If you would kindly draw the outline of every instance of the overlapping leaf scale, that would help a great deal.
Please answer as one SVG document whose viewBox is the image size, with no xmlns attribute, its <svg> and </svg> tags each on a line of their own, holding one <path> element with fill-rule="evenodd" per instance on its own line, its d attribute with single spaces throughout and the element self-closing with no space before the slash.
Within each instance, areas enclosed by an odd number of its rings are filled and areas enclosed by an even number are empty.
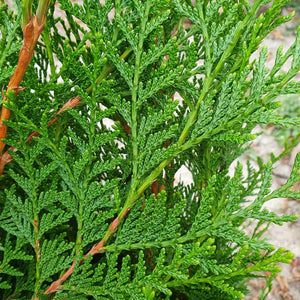
<svg viewBox="0 0 300 300">
<path fill-rule="evenodd" d="M 143 52 L 141 58 L 141 62 L 140 71 L 141 75 L 143 71 L 149 66 L 153 66 L 155 62 L 156 62 L 161 58 L 166 55 L 170 53 L 171 48 L 178 48 L 177 44 L 176 43 L 176 39 L 175 37 L 169 40 L 168 40 L 166 44 L 164 44 L 149 48 L 147 52 Z"/>
<path fill-rule="evenodd" d="M 125 20 L 125 19 L 118 14 L 116 16 L 116 20 L 118 27 L 122 32 L 133 50 L 136 51 L 137 51 L 138 41 L 138 34 L 137 30 L 133 30 L 130 25 Z"/>
<path fill-rule="evenodd" d="M 140 122 L 137 140 L 138 140 L 138 144 L 143 145 L 145 144 L 146 138 L 151 131 L 154 131 L 161 127 L 164 123 L 174 118 L 174 113 L 177 109 L 178 103 L 177 101 L 168 101 L 168 104 L 164 106 L 164 108 L 160 110 L 156 111 L 151 109 L 149 109 L 148 115 L 147 117 L 143 116 Z"/>
<path fill-rule="evenodd" d="M 133 82 L 134 66 L 125 61 L 124 59 L 120 60 L 120 58 L 117 54 L 118 52 L 116 48 L 108 41 L 106 45 L 107 47 L 107 56 L 112 62 L 120 74 L 127 84 L 130 89 L 134 88 L 133 87 Z"/>
<path fill-rule="evenodd" d="M 181 74 L 183 70 L 183 66 L 181 65 L 171 70 L 167 70 L 167 72 L 164 71 L 162 74 L 158 74 L 158 76 L 156 76 L 155 72 L 153 77 L 147 81 L 145 88 L 142 82 L 139 86 L 138 92 L 139 92 L 138 106 L 141 106 L 144 102 L 146 100 L 150 98 L 156 93 L 168 87 L 172 87 L 173 86 L 175 81 Z"/>
<path fill-rule="evenodd" d="M 38 210 L 41 211 L 42 209 L 46 209 L 52 205 L 53 203 L 60 202 L 64 199 L 66 199 L 70 196 L 69 193 L 70 192 L 64 191 L 66 192 L 62 191 L 60 192 L 53 189 L 48 191 L 42 192 L 39 194 L 38 203 Z"/>
<path fill-rule="evenodd" d="M 32 245 L 34 245 L 33 231 L 31 221 L 28 221 L 27 218 L 18 215 L 18 211 L 16 211 L 13 207 L 11 208 L 10 209 L 11 217 L 7 219 L 1 221 L 1 228 L 2 228 L 7 232 L 12 235 L 20 238 L 25 240 Z"/>
<path fill-rule="evenodd" d="M 112 8 L 112 0 L 105 1 L 105 5 L 99 2 L 91 1 L 84 1 L 82 5 L 65 0 L 60 1 L 61 8 L 77 18 L 83 22 L 91 29 L 95 30 L 96 27 L 99 30 L 103 30 L 104 24 L 108 23 L 108 16 L 107 18 L 109 12 Z"/>
<path fill-rule="evenodd" d="M 178 150 L 177 146 L 174 144 L 169 145 L 171 146 L 156 149 L 151 152 L 147 149 L 141 154 L 141 158 L 138 157 L 139 167 L 138 173 L 138 177 L 141 178 L 146 175 L 152 170 L 159 165 L 162 161 L 167 160 L 173 157 L 175 152 L 177 150 Z M 173 126 L 171 132 L 170 128 L 167 136 L 172 138 L 174 134 L 177 126 Z"/>
<path fill-rule="evenodd" d="M 212 49 L 213 53 L 212 60 L 212 64 L 216 63 L 220 60 L 228 45 L 233 39 L 238 29 L 240 24 L 239 23 L 235 23 L 237 24 L 232 25 L 230 29 L 227 34 L 223 37 L 220 37 L 216 42 L 212 44 Z"/>
<path fill-rule="evenodd" d="M 73 130 L 69 129 L 68 130 L 68 135 L 70 139 L 72 139 L 73 142 L 80 152 L 84 155 L 84 151 L 85 153 L 88 149 L 88 145 L 85 140 L 84 140 L 76 134 Z"/>
<path fill-rule="evenodd" d="M 129 127 L 131 124 L 131 102 L 125 99 L 118 95 L 112 95 L 114 96 L 110 97 L 110 102 L 117 107 L 118 107 L 118 111 L 124 119 Z"/>
<path fill-rule="evenodd" d="M 27 254 L 23 249 L 24 244 L 24 240 L 20 239 L 16 239 L 16 243 L 14 246 L 11 240 L 11 236 L 7 233 L 5 238 L 4 245 L 0 244 L 0 251 L 3 252 L 2 260 L 0 262 L 0 274 L 4 274 L 6 274 L 12 276 L 23 276 L 24 274 L 23 272 L 14 266 L 10 264 L 17 260 L 22 261 L 28 261 L 32 260 L 32 256 Z M 3 281 L 0 275 L 0 279 L 1 281 L 0 285 L 0 289 L 9 289 L 11 288 L 11 284 L 7 281 Z"/>
<path fill-rule="evenodd" d="M 139 169 L 142 170 L 144 169 L 144 165 L 148 165 L 146 159 L 149 154 L 154 153 L 168 140 L 175 136 L 178 126 L 176 125 L 172 125 L 168 130 L 164 130 L 156 132 L 157 133 L 149 134 L 147 137 L 147 141 L 143 141 L 144 143 L 139 144 L 140 153 L 138 159 Z M 143 171 L 141 171 L 141 174 L 143 174 Z"/>
<path fill-rule="evenodd" d="M 14 68 L 12 67 L 4 67 L 0 69 L 1 70 L 0 77 L 0 82 L 3 82 L 11 77 L 14 71 Z M 0 99 L 2 100 L 2 94 Z"/>
<path fill-rule="evenodd" d="M 35 174 L 34 188 L 38 188 L 42 183 L 44 180 L 48 179 L 48 178 L 52 172 L 56 169 L 57 166 L 55 162 L 50 162 L 49 164 L 45 165 L 38 169 L 36 169 Z"/>
<path fill-rule="evenodd" d="M 7 5 L 2 5 L 0 8 L 0 26 L 1 30 L 0 47 L 0 81 L 1 85 L 6 85 L 8 80 L 12 75 L 14 71 L 14 67 L 9 65 L 9 60 L 12 59 L 14 54 L 18 55 L 17 54 L 22 44 L 22 40 L 18 38 L 16 33 L 19 28 L 19 24 L 21 19 L 21 13 L 16 18 L 9 9 Z M 2 103 L 2 95 L 0 95 L 0 99 Z"/>
<path fill-rule="evenodd" d="M 263 14 L 263 25 L 259 33 L 258 34 L 259 37 L 263 38 L 272 31 L 280 25 L 289 21 L 294 17 L 293 13 L 291 13 L 287 15 L 282 15 L 282 8 L 289 2 L 291 2 L 289 0 L 285 0 L 281 1 L 275 0 L 272 4 L 271 8 L 267 10 Z M 274 16 L 278 16 L 275 19 Z"/>
<path fill-rule="evenodd" d="M 162 7 L 160 11 L 160 12 L 153 17 L 148 21 L 147 26 L 144 32 L 143 33 L 144 38 L 146 38 L 151 32 L 168 19 L 170 14 L 170 10 L 169 9 L 165 10 L 164 11 Z M 155 8 L 156 5 L 154 3 L 153 7 Z M 150 12 L 151 14 L 151 9 Z"/>
<path fill-rule="evenodd" d="M 84 1 L 83 5 L 84 5 L 85 10 L 89 13 L 87 13 L 84 20 L 86 24 L 92 31 L 97 30 L 97 32 L 103 32 L 105 35 L 105 28 L 109 22 L 109 12 L 113 9 L 114 1 L 110 0 L 108 0 L 103 3 L 96 1 Z"/>
<path fill-rule="evenodd" d="M 136 243 L 146 244 L 152 241 L 158 242 L 171 240 L 178 237 L 180 229 L 179 230 L 180 218 L 185 201 L 180 199 L 180 202 L 175 204 L 174 208 L 167 208 L 166 205 L 167 196 L 165 192 L 158 195 L 158 199 L 153 195 L 142 204 L 142 200 L 139 201 L 136 206 L 133 207 L 128 216 L 121 230 L 117 236 L 116 241 L 116 245 L 126 244 L 130 247 L 131 244 Z"/>
<path fill-rule="evenodd" d="M 219 141 L 232 142 L 238 144 L 243 144 L 250 141 L 254 140 L 257 136 L 253 134 L 244 134 L 241 132 L 236 132 L 233 130 L 229 130 L 229 131 L 216 135 L 211 138 L 211 141 Z"/>
<path fill-rule="evenodd" d="M 187 236 L 193 238 L 191 237 L 198 236 L 203 236 L 208 233 L 210 232 L 212 224 L 211 218 L 212 214 L 212 204 L 213 198 L 209 187 L 211 183 L 211 179 L 208 184 L 208 188 L 201 190 L 201 199 L 199 207 L 196 215 L 194 220 L 192 221 L 192 225 L 187 233 Z"/>
<path fill-rule="evenodd" d="M 68 283 L 64 285 L 61 297 L 70 296 L 75 297 L 83 294 L 92 296 L 98 299 L 107 299 L 107 297 L 114 299 L 126 299 L 129 297 L 132 299 L 145 299 L 140 285 L 143 285 L 143 281 L 136 281 L 136 285 L 132 284 L 132 268 L 130 265 L 130 257 L 126 256 L 122 258 L 122 262 L 119 269 L 117 264 L 117 260 L 119 257 L 119 253 L 106 255 L 106 263 L 99 263 L 97 267 L 93 269 L 89 259 L 84 262 L 81 266 L 77 265 Z M 139 266 L 144 262 L 144 257 L 140 255 Z M 143 280 L 145 276 L 144 272 L 140 273 L 139 279 Z"/>
<path fill-rule="evenodd" d="M 98 242 L 102 239 L 109 227 L 109 222 L 115 215 L 115 210 L 111 209 L 109 210 L 95 210 L 94 212 L 86 213 L 85 212 L 86 221 L 83 222 L 82 247 L 83 246 L 92 245 L 92 243 Z"/>
<path fill-rule="evenodd" d="M 41 246 L 41 280 L 46 280 L 48 279 L 53 275 L 66 268 L 68 268 L 74 257 L 68 252 L 74 247 L 73 243 L 64 241 L 61 237 L 53 241 L 51 240 L 44 240 Z"/>
<path fill-rule="evenodd" d="M 237 290 L 228 283 L 226 283 L 222 280 L 220 281 L 211 281 L 210 284 L 216 287 L 220 290 L 224 292 L 228 295 L 232 297 L 234 299 L 242 299 L 244 296 L 245 295 L 241 292 Z"/>
<path fill-rule="evenodd" d="M 213 128 L 213 124 L 212 120 L 214 114 L 212 105 L 213 107 L 214 100 L 208 98 L 207 100 L 203 101 L 200 105 L 198 116 L 197 120 L 192 131 L 191 135 L 191 139 L 193 140 L 204 134 L 209 134 L 209 133 Z"/>
<path fill-rule="evenodd" d="M 18 174 L 13 170 L 10 170 L 10 175 L 15 181 L 23 190 L 27 195 L 29 197 L 31 197 L 32 193 L 32 186 L 31 182 L 29 178 L 22 175 Z"/>
<path fill-rule="evenodd" d="M 184 1 L 176 0 L 174 2 L 176 10 L 180 13 L 187 17 L 190 20 L 197 26 L 201 29 L 202 28 L 201 24 L 201 20 L 199 17 L 197 10 L 192 5 L 188 5 L 185 3 L 181 3 Z"/>
<path fill-rule="evenodd" d="M 300 29 L 298 28 L 295 44 L 295 48 L 293 54 L 293 58 L 291 66 L 292 70 L 299 70 L 300 66 Z"/>
<path fill-rule="evenodd" d="M 268 55 L 267 47 L 263 47 L 262 52 L 261 50 L 259 60 L 255 65 L 255 67 L 253 73 L 253 83 L 252 83 L 249 97 L 251 97 L 255 102 L 262 97 L 262 95 L 266 93 L 266 76 L 269 70 L 265 68 L 265 63 L 267 59 Z"/>
<path fill-rule="evenodd" d="M 261 210 L 262 205 L 271 198 L 267 196 L 270 194 L 270 177 L 272 174 L 272 166 L 266 167 L 265 173 L 261 182 L 258 187 L 259 191 L 254 201 L 245 207 L 240 204 L 246 201 L 247 191 L 241 184 L 242 182 L 241 173 L 242 167 L 238 165 L 235 176 L 231 179 L 222 187 L 218 187 L 217 182 L 222 181 L 222 175 L 212 177 L 209 181 L 207 187 L 201 191 L 201 199 L 198 212 L 190 229 L 187 234 L 187 238 L 206 236 L 214 236 L 237 244 L 241 246 L 248 245 L 255 250 L 270 248 L 270 245 L 264 242 L 250 237 L 233 225 L 236 224 L 241 224 L 248 218 L 252 218 L 269 223 L 279 224 L 285 221 L 295 220 L 295 216 L 283 216 L 279 217 L 265 209 Z M 251 188 L 248 195 L 251 195 L 253 189 Z M 225 218 L 228 221 L 224 222 Z"/>
<path fill-rule="evenodd" d="M 122 158 L 115 158 L 117 159 L 106 160 L 108 161 L 102 160 L 104 161 L 98 161 L 95 163 L 93 165 L 90 172 L 87 177 L 87 180 L 91 180 L 95 177 L 102 173 L 114 170 L 122 161 Z"/>
<path fill-rule="evenodd" d="M 67 222 L 72 217 L 72 213 L 70 212 L 66 212 L 62 209 L 56 208 L 55 211 L 52 211 L 48 213 L 43 213 L 40 221 L 39 234 L 41 236 L 45 235 L 44 234 L 57 226 Z"/>
<path fill-rule="evenodd" d="M 75 110 L 69 109 L 68 112 L 72 117 L 72 118 L 76 120 L 84 130 L 86 134 L 89 134 L 90 130 L 90 126 L 89 122 L 85 116 L 84 116 L 79 112 Z"/>
<path fill-rule="evenodd" d="M 95 181 L 91 183 L 85 196 L 84 203 L 85 203 L 83 213 L 83 246 L 93 242 L 101 240 L 107 229 L 109 225 L 109 221 L 114 217 L 116 213 L 115 207 L 115 199 L 111 197 L 112 191 L 117 187 L 119 180 L 113 180 L 109 181 L 107 180 L 104 185 L 101 184 Z"/>
<path fill-rule="evenodd" d="M 221 14 L 219 13 L 220 5 L 224 7 L 228 1 L 218 2 L 213 3 L 207 7 L 206 12 L 206 18 L 211 21 L 211 26 L 209 27 L 211 40 L 212 43 L 221 37 L 227 35 L 225 34 L 230 31 L 227 30 L 232 26 L 232 23 L 237 23 L 241 14 L 242 16 L 244 12 L 244 8 L 242 4 L 238 4 L 236 5 L 230 6 L 224 11 Z M 220 23 L 220 19 L 222 20 Z"/>
<path fill-rule="evenodd" d="M 8 211 L 7 209 L 8 214 L 3 216 L 3 219 L 1 223 L 2 228 L 9 233 L 18 237 L 22 237 L 32 244 L 33 242 L 33 237 L 32 233 L 33 233 L 31 226 L 31 221 L 33 218 L 32 204 L 30 199 L 28 197 L 24 200 L 20 197 L 16 197 L 16 189 L 13 185 L 10 190 L 6 191 Z"/>
<path fill-rule="evenodd" d="M 182 288 L 182 281 L 188 289 L 198 284 L 198 289 L 205 293 L 213 287 L 216 287 L 219 293 L 223 293 L 235 299 L 241 299 L 243 296 L 240 286 L 236 285 L 234 279 L 242 275 L 246 275 L 256 271 L 277 271 L 276 262 L 279 261 L 285 262 L 291 258 L 291 254 L 283 249 L 277 251 L 272 253 L 273 249 L 265 256 L 265 260 L 252 265 L 248 268 L 244 267 L 244 263 L 248 264 L 255 261 L 261 255 L 261 251 L 253 252 L 249 252 L 249 247 L 246 245 L 240 248 L 234 255 L 230 264 L 220 264 L 214 257 L 216 249 L 214 238 L 210 238 L 201 244 L 198 242 L 193 244 L 177 245 L 173 252 L 165 248 L 161 248 L 153 269 L 150 273 L 146 271 L 145 261 L 146 259 L 142 251 L 138 252 L 138 263 L 132 266 L 129 255 L 123 256 L 117 252 L 106 255 L 106 263 L 99 263 L 94 271 L 89 259 L 84 262 L 81 266 L 78 264 L 69 282 L 63 285 L 61 296 L 73 296 L 85 294 L 101 299 L 106 296 L 110 296 L 113 299 L 144 299 L 150 296 L 157 297 L 164 295 L 163 297 L 172 295 L 172 289 L 178 287 Z M 193 271 L 194 266 L 198 267 L 197 271 Z M 122 260 L 122 264 L 117 262 Z"/>
<path fill-rule="evenodd" d="M 25 202 L 20 196 L 18 197 L 16 193 L 17 193 L 16 186 L 14 185 L 9 189 L 11 190 L 6 190 L 6 197 L 10 204 L 9 206 L 10 208 L 14 208 L 17 212 L 18 211 L 19 216 L 21 216 L 29 221 L 31 220 L 33 216 L 32 209 L 32 204 L 30 200 L 30 198 L 25 198 Z"/>
</svg>

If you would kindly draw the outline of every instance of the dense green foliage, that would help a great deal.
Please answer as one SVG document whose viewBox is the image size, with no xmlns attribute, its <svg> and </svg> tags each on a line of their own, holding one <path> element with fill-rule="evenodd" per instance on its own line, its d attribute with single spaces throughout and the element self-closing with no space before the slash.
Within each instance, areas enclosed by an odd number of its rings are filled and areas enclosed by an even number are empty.
<svg viewBox="0 0 300 300">
<path fill-rule="evenodd" d="M 269 1 L 256 0 L 252 6 L 248 1 L 198 0 L 195 6 L 184 0 L 109 0 L 104 1 L 84 0 L 82 6 L 67 0 L 59 0 L 60 8 L 67 14 L 64 19 L 52 17 L 56 6 L 51 2 L 44 30 L 22 84 L 24 88 L 15 99 L 13 92 L 8 95 L 10 102 L 2 103 L 12 111 L 6 142 L 8 148 L 12 146 L 18 150 L 9 152 L 13 159 L 5 168 L 0 180 L 0 299 L 184 299 L 242 299 L 247 292 L 246 280 L 270 272 L 272 278 L 279 271 L 278 262 L 289 263 L 293 255 L 285 249 L 277 249 L 262 237 L 270 223 L 280 224 L 295 220 L 296 216 L 278 216 L 264 208 L 265 202 L 278 197 L 300 198 L 300 193 L 288 189 L 300 180 L 300 158 L 298 154 L 290 179 L 280 189 L 271 192 L 272 166 L 280 157 L 272 157 L 269 163 L 260 162 L 258 170 L 238 164 L 232 177 L 227 176 L 229 166 L 245 149 L 244 144 L 254 139 L 252 130 L 257 124 L 300 125 L 299 116 L 286 119 L 273 113 L 280 103 L 276 102 L 277 95 L 300 93 L 300 84 L 291 80 L 300 69 L 300 30 L 293 45 L 286 53 L 279 47 L 274 67 L 269 70 L 265 67 L 267 48 L 262 48 L 259 59 L 253 60 L 252 55 L 259 47 L 262 40 L 276 27 L 292 18 L 281 16 L 281 8 L 290 1 L 275 0 L 271 8 L 257 18 L 258 9 Z M 0 86 L 6 86 L 16 64 L 22 39 L 20 8 L 14 14 L 3 4 L 0 8 Z M 59 292 L 43 296 L 46 289 L 70 267 L 75 258 L 76 262 L 73 273 L 60 287 Z M 182 166 L 187 166 L 193 177 L 193 185 L 174 184 L 174 176 Z M 50 126 L 46 125 L 68 100 L 78 96 L 82 99 L 78 105 L 59 114 L 60 118 Z M 84 258 L 94 244 L 104 240 L 99 254 Z M 292 66 L 286 74 L 280 69 L 289 58 Z M 40 135 L 27 142 L 28 136 L 35 131 Z M 186 18 L 192 22 L 191 28 L 185 26 Z"/>
</svg>

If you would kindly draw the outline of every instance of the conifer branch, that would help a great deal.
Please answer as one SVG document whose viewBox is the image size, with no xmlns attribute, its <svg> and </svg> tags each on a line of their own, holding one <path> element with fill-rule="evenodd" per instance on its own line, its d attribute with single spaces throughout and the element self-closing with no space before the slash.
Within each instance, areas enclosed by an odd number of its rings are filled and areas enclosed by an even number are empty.
<svg viewBox="0 0 300 300">
<path fill-rule="evenodd" d="M 40 0 L 38 8 L 37 13 L 33 18 L 31 15 L 31 11 L 32 1 L 28 1 L 24 0 L 23 3 L 24 4 L 23 11 L 23 44 L 20 50 L 18 63 L 15 71 L 9 82 L 7 87 L 6 94 L 7 94 L 11 91 L 15 92 L 15 98 L 20 90 L 21 90 L 20 85 L 32 57 L 35 46 L 44 27 L 47 9 L 50 1 L 48 0 Z M 10 119 L 11 111 L 5 107 L 5 101 L 9 101 L 6 95 L 4 95 L 4 103 L 2 107 L 0 119 L 0 153 L 1 157 L 5 144 L 2 140 L 6 137 L 7 125 L 3 121 Z"/>
<path fill-rule="evenodd" d="M 274 247 L 261 238 L 266 225 L 296 220 L 294 216 L 279 216 L 263 208 L 264 203 L 274 197 L 299 197 L 299 193 L 289 189 L 299 180 L 299 155 L 288 182 L 281 188 L 271 193 L 272 164 L 279 159 L 272 156 L 268 165 L 258 161 L 259 170 L 254 170 L 248 162 L 246 174 L 239 163 L 233 175 L 228 177 L 228 166 L 242 153 L 244 143 L 255 139 L 251 132 L 256 124 L 265 123 L 282 125 L 299 124 L 299 119 L 279 120 L 272 112 L 277 106 L 272 100 L 280 93 L 296 93 L 300 85 L 290 81 L 299 69 L 300 32 L 294 45 L 284 55 L 282 49 L 278 50 L 274 67 L 270 72 L 265 66 L 267 50 L 263 48 L 257 61 L 250 62 L 251 56 L 272 26 L 283 23 L 291 17 L 280 17 L 280 11 L 286 2 L 275 0 L 269 11 L 257 17 L 258 8 L 269 1 L 255 0 L 252 6 L 246 1 L 205 0 L 193 2 L 182 0 L 130 0 L 84 1 L 83 5 L 64 0 L 59 0 L 61 9 L 66 12 L 67 20 L 55 19 L 50 14 L 42 47 L 36 47 L 35 68 L 27 68 L 25 97 L 11 104 L 9 91 L 3 96 L 7 108 L 12 110 L 17 120 L 6 122 L 11 129 L 11 136 L 4 140 L 10 148 L 0 157 L 0 175 L 8 162 L 15 160 L 1 179 L 7 187 L 1 194 L 3 210 L 0 216 L 0 253 L 1 260 L 0 288 L 4 298 L 12 297 L 10 289 L 16 291 L 14 296 L 36 299 L 57 292 L 60 299 L 81 297 L 125 299 L 206 298 L 243 299 L 247 277 L 268 271 L 274 274 L 278 272 L 277 262 L 290 262 L 292 254 L 285 250 L 274 251 Z M 175 174 L 183 166 L 187 167 L 194 177 L 191 186 L 173 185 Z M 23 0 L 23 29 L 32 19 L 32 0 Z M 40 25 L 49 4 L 49 0 L 41 0 L 37 8 L 36 21 Z M 0 8 L 0 48 L 6 49 L 5 28 L 14 28 L 9 23 L 4 25 L 4 36 L 1 18 L 4 10 Z M 258 223 L 252 235 L 241 228 L 249 220 Z M 29 260 L 27 253 L 34 253 L 30 263 L 21 270 L 13 260 Z M 279 74 L 285 61 L 293 55 L 292 66 L 286 74 Z M 50 126 L 68 111 L 68 124 L 60 121 L 54 132 Z M 183 27 L 183 20 L 190 19 L 191 27 Z M 178 101 L 173 99 L 173 93 L 179 93 L 182 99 Z M 47 120 L 54 104 L 59 106 Z M 51 283 L 45 291 L 41 289 L 47 281 Z M 0 77 L 1 83 L 11 76 L 5 76 Z M 60 63 L 53 63 L 55 55 Z M 92 257 L 101 253 L 99 260 Z M 57 30 L 61 24 L 64 32 Z M 14 49 L 12 57 L 18 58 Z M 0 65 L 1 72 L 7 65 Z"/>
<path fill-rule="evenodd" d="M 0 162 L 0 177 L 3 173 L 3 170 L 6 164 L 7 164 L 12 161 L 13 161 L 13 159 L 9 152 L 12 151 L 17 153 L 18 149 L 14 147 L 10 147 L 1 157 Z M 79 96 L 76 97 L 67 101 L 65 105 L 54 114 L 57 115 L 64 111 L 68 110 L 67 109 L 76 107 L 82 100 Z M 33 140 L 33 137 L 37 137 L 40 135 L 38 131 L 34 132 L 28 137 L 27 142 L 28 143 Z M 57 121 L 60 117 L 58 116 L 50 120 L 47 125 L 48 127 L 50 126 Z"/>
<path fill-rule="evenodd" d="M 195 140 L 189 140 L 184 143 L 186 137 L 196 121 L 198 116 L 201 103 L 202 103 L 210 90 L 214 80 L 232 52 L 241 35 L 248 25 L 250 20 L 257 12 L 260 5 L 259 1 L 256 1 L 251 10 L 239 25 L 232 40 L 221 57 L 213 71 L 210 74 L 211 69 L 208 67 L 206 76 L 204 80 L 203 88 L 195 106 L 189 115 L 185 126 L 182 131 L 178 140 L 175 144 L 177 145 L 177 150 L 172 153 L 169 158 L 162 161 L 156 169 L 137 186 L 135 181 L 136 173 L 136 165 L 133 169 L 133 178 L 130 192 L 128 194 L 125 204 L 117 218 L 114 219 L 105 235 L 101 241 L 93 246 L 90 250 L 84 257 L 86 258 L 90 255 L 94 255 L 105 251 L 104 247 L 107 241 L 116 230 L 126 216 L 127 214 L 147 188 L 154 183 L 156 179 L 170 162 L 181 153 L 193 147 L 206 138 L 206 136 L 204 135 Z M 136 55 L 135 71 L 133 89 L 132 113 L 133 133 L 133 146 L 134 158 L 133 165 L 135 165 L 135 161 L 137 157 L 137 148 L 134 141 L 136 138 L 136 113 L 135 102 L 138 83 L 139 66 L 140 54 L 139 50 L 142 46 L 142 39 L 140 39 Z M 53 282 L 45 292 L 45 294 L 50 294 L 59 290 L 62 284 L 73 272 L 76 260 L 75 260 L 70 268 L 57 281 Z M 200 3 L 198 7 L 200 14 L 204 19 L 203 12 Z M 215 133 L 223 129 L 220 127 L 215 129 Z M 203 29 L 207 39 L 208 38 L 206 28 Z M 143 25 L 146 25 L 142 22 L 141 36 L 144 29 Z M 210 48 L 205 49 L 210 53 Z M 149 15 L 147 12 L 144 18 Z"/>
<path fill-rule="evenodd" d="M 9 151 L 17 152 L 18 150 L 14 147 L 10 147 L 0 158 L 0 176 L 3 174 L 3 170 L 6 165 L 13 160 L 12 156 L 9 153 Z M 65 103 L 63 107 L 56 112 L 55 115 L 59 115 L 62 112 L 68 109 L 72 109 L 82 102 L 82 98 L 80 96 L 76 96 L 76 97 L 69 100 Z M 106 64 L 97 79 L 97 85 L 100 85 L 101 83 L 114 69 L 110 64 Z M 115 121 L 119 121 L 125 132 L 128 134 L 130 133 L 130 128 L 120 114 L 115 114 L 114 119 Z M 120 60 L 124 59 L 131 53 L 132 49 L 128 49 L 120 56 Z M 39 137 L 38 131 L 34 132 L 28 137 L 27 142 L 28 143 L 32 141 L 33 137 Z M 57 116 L 52 119 L 48 122 L 47 127 L 49 127 L 54 123 L 61 117 Z M 91 84 L 86 91 L 89 94 L 91 94 L 93 90 L 93 86 Z"/>
<path fill-rule="evenodd" d="M 107 241 L 112 235 L 116 230 L 119 225 L 123 220 L 124 219 L 131 208 L 125 206 L 119 214 L 112 222 L 110 225 L 108 230 L 103 238 L 100 242 L 96 244 L 84 255 L 84 259 L 86 259 L 90 256 L 94 256 L 94 255 L 105 252 L 105 251 L 104 247 Z M 75 258 L 71 266 L 58 280 L 54 281 L 44 293 L 45 294 L 51 294 L 60 290 L 61 286 L 72 274 L 74 270 L 76 263 L 77 258 Z M 80 262 L 83 263 L 83 261 Z"/>
</svg>

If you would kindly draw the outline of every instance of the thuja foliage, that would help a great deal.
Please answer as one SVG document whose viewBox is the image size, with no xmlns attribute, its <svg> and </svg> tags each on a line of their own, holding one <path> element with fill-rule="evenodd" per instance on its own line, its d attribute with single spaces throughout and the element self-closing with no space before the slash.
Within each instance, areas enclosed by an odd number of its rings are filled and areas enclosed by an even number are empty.
<svg viewBox="0 0 300 300">
<path fill-rule="evenodd" d="M 288 50 L 278 49 L 274 65 L 270 70 L 265 67 L 268 51 L 267 47 L 260 48 L 261 41 L 277 26 L 290 20 L 294 15 L 281 16 L 281 8 L 290 1 L 274 0 L 270 9 L 258 16 L 258 11 L 271 0 L 244 1 L 176 0 L 85 0 L 79 5 L 68 0 L 50 1 L 24 0 L 10 11 L 2 0 L 0 11 L 0 83 L 3 88 L 1 99 L 2 108 L 0 128 L 1 137 L 0 244 L 0 299 L 242 299 L 247 293 L 247 279 L 255 277 L 265 277 L 269 288 L 271 280 L 280 270 L 278 263 L 289 263 L 294 256 L 284 248 L 277 249 L 262 237 L 269 225 L 295 220 L 296 216 L 279 216 L 265 208 L 264 203 L 278 197 L 300 198 L 299 192 L 290 189 L 300 178 L 300 156 L 297 156 L 290 178 L 279 190 L 271 191 L 272 165 L 291 150 L 290 144 L 280 157 L 272 156 L 268 162 L 259 161 L 259 168 L 237 164 L 233 177 L 228 175 L 229 165 L 246 150 L 245 144 L 256 137 L 251 133 L 256 124 L 299 125 L 299 117 L 285 119 L 276 113 L 278 95 L 300 93 L 300 83 L 291 81 L 300 69 L 300 30 L 295 42 Z M 174 178 L 183 165 L 192 173 L 193 183 L 187 186 L 175 183 Z M 284 73 L 281 66 L 290 62 L 290 69 Z M 64 17 L 56 16 L 59 5 Z M 258 60 L 251 55 L 260 50 Z"/>
</svg>

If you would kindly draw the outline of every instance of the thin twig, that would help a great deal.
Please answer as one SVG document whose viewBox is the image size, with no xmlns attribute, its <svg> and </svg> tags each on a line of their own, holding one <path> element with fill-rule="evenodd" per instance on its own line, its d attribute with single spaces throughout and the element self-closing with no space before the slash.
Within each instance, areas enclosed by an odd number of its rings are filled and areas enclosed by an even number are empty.
<svg viewBox="0 0 300 300">
<path fill-rule="evenodd" d="M 34 16 L 29 22 L 29 23 L 24 26 L 23 31 L 23 44 L 20 50 L 18 63 L 16 69 L 9 82 L 7 90 L 3 100 L 8 102 L 7 94 L 11 91 L 15 91 L 15 98 L 18 93 L 22 88 L 20 88 L 20 84 L 23 78 L 29 64 L 31 60 L 35 46 L 40 35 L 43 29 L 45 22 L 45 17 L 41 18 L 41 22 L 39 25 L 37 16 Z M 7 125 L 2 121 L 10 119 L 11 111 L 3 105 L 2 107 L 0 119 L 0 155 L 1 155 L 6 144 L 1 140 L 6 137 L 7 129 Z"/>
<path fill-rule="evenodd" d="M 130 210 L 130 207 L 126 207 L 128 208 L 122 210 L 119 214 L 112 222 L 110 226 L 102 240 L 98 243 L 93 246 L 84 256 L 84 259 L 87 259 L 90 255 L 93 256 L 97 254 L 105 252 L 104 245 L 105 245 L 107 241 L 115 231 L 118 226 L 120 223 L 125 217 Z M 74 270 L 76 263 L 76 258 L 75 258 L 70 268 L 57 280 L 53 282 L 50 286 L 44 293 L 45 294 L 51 294 L 60 290 L 61 289 L 61 285 L 70 277 Z M 79 262 L 83 264 L 83 261 Z"/>
</svg>

